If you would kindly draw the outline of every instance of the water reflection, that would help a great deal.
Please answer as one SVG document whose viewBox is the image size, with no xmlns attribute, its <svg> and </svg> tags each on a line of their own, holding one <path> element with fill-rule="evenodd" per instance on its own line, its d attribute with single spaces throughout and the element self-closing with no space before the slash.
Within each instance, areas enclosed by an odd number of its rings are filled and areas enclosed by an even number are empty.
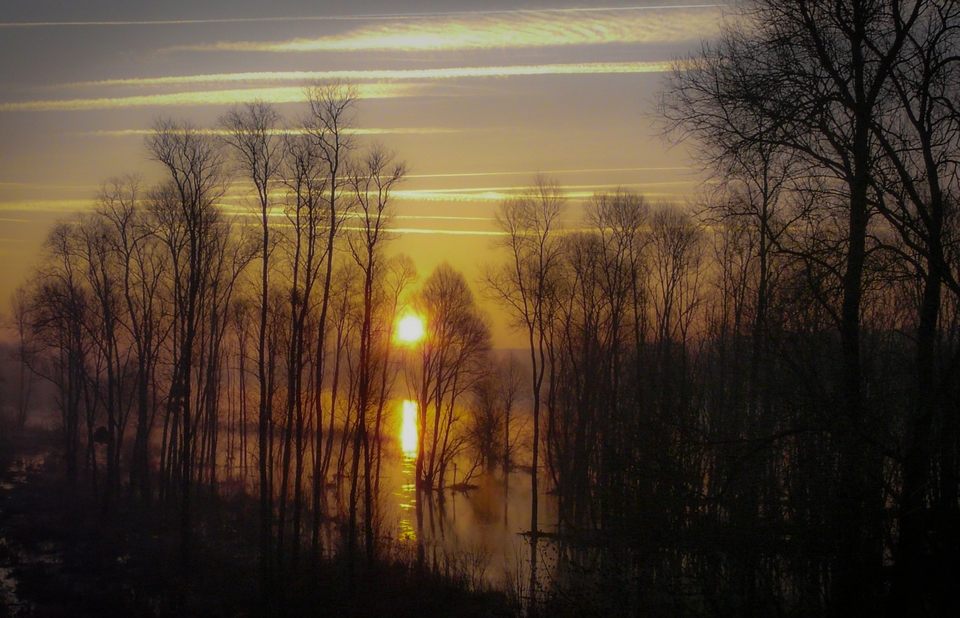
<svg viewBox="0 0 960 618">
<path fill-rule="evenodd" d="M 524 535 L 530 528 L 530 481 L 528 473 L 514 472 L 506 480 L 500 470 L 477 474 L 468 479 L 466 491 L 418 491 L 415 482 L 416 456 L 405 456 L 395 452 L 394 459 L 386 461 L 384 471 L 389 477 L 388 483 L 393 489 L 390 493 L 392 500 L 385 504 L 387 521 L 393 521 L 394 538 L 406 546 L 419 563 L 426 568 L 464 570 L 472 582 L 498 586 L 527 581 L 529 560 L 529 537 Z M 554 531 L 556 515 L 552 497 L 541 495 L 540 531 Z M 541 539 L 541 556 L 545 558 L 551 551 Z"/>
<path fill-rule="evenodd" d="M 399 540 L 404 541 L 417 541 L 417 528 L 415 523 L 417 499 L 416 494 L 415 472 L 416 450 L 414 445 L 413 456 L 406 455 L 406 449 L 401 465 L 401 482 L 399 490 L 394 492 L 394 496 L 397 498 L 399 510 Z"/>
<path fill-rule="evenodd" d="M 417 415 L 418 410 L 416 402 L 411 400 L 404 400 L 402 403 L 402 418 L 400 438 L 401 445 L 401 449 L 405 459 L 415 459 L 417 455 L 418 438 Z"/>
<path fill-rule="evenodd" d="M 402 455 L 399 490 L 394 492 L 400 512 L 399 523 L 399 540 L 404 541 L 415 541 L 417 537 L 417 528 L 414 523 L 417 502 L 415 473 L 418 441 L 417 414 L 417 402 L 405 399 L 402 403 L 402 412 L 400 432 L 400 443 Z"/>
</svg>

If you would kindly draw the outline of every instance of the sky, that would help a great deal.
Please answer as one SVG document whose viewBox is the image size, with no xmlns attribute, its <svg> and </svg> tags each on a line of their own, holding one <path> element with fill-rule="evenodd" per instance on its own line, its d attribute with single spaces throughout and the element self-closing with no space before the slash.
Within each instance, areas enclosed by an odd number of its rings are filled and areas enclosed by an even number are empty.
<svg viewBox="0 0 960 618">
<path fill-rule="evenodd" d="M 570 223 L 577 219 L 578 206 L 595 192 L 625 187 L 656 201 L 682 201 L 693 193 L 700 177 L 682 148 L 672 148 L 658 136 L 653 114 L 656 92 L 669 61 L 692 51 L 718 31 L 722 5 L 694 0 L 636 0 L 631 3 L 547 0 L 528 2 L 443 0 L 337 1 L 166 0 L 162 3 L 101 0 L 0 0 L 0 264 L 0 306 L 6 314 L 7 300 L 36 263 L 44 236 L 52 223 L 91 206 L 99 185 L 112 177 L 139 172 L 149 181 L 160 180 L 161 169 L 145 154 L 144 139 L 157 117 L 185 119 L 210 128 L 231 105 L 258 99 L 272 103 L 292 123 L 303 110 L 305 82 L 336 79 L 358 84 L 360 91 L 356 123 L 364 140 L 379 141 L 409 165 L 409 176 L 396 193 L 395 249 L 412 255 L 423 277 L 445 259 L 475 282 L 479 264 L 493 261 L 493 215 L 502 200 L 530 185 L 538 171 L 562 184 L 570 197 Z"/>
</svg>

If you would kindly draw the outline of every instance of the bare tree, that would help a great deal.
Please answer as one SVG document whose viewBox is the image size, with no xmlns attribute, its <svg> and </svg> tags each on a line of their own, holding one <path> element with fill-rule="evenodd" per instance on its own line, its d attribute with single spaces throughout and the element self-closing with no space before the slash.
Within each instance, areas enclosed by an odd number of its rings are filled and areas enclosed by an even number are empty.
<svg viewBox="0 0 960 618">
<path fill-rule="evenodd" d="M 835 517 L 838 525 L 835 578 L 831 603 L 842 613 L 864 612 L 880 588 L 883 536 L 880 509 L 882 488 L 880 455 L 870 445 L 877 430 L 865 406 L 861 335 L 865 276 L 874 250 L 870 226 L 880 200 L 877 189 L 878 139 L 873 129 L 888 105 L 888 92 L 909 41 L 929 2 L 898 3 L 887 0 L 853 0 L 830 3 L 760 1 L 748 3 L 728 25 L 716 46 L 706 46 L 693 62 L 695 70 L 687 74 L 676 73 L 668 86 L 668 97 L 678 92 L 679 105 L 668 102 L 664 109 L 681 111 L 673 118 L 727 155 L 740 145 L 756 155 L 785 149 L 803 160 L 808 175 L 819 176 L 838 189 L 835 204 L 842 204 L 843 236 L 834 246 L 842 261 L 835 267 L 841 299 L 835 317 L 839 338 L 840 374 L 835 391 L 844 411 L 836 428 L 841 474 Z M 693 109 L 711 112 L 706 127 L 689 113 Z"/>
<path fill-rule="evenodd" d="M 252 182 L 256 192 L 256 206 L 261 232 L 259 248 L 260 273 L 259 288 L 260 313 L 257 346 L 257 375 L 260 388 L 258 436 L 259 440 L 261 559 L 261 585 L 264 590 L 269 589 L 270 568 L 268 555 L 272 524 L 272 496 L 268 495 L 267 464 L 268 434 L 273 413 L 273 397 L 267 386 L 267 345 L 268 299 L 270 291 L 271 256 L 274 244 L 271 240 L 271 189 L 280 179 L 280 168 L 283 157 L 280 136 L 276 133 L 282 122 L 281 115 L 268 104 L 257 101 L 243 106 L 235 106 L 220 118 L 219 123 L 223 131 L 223 139 L 235 158 L 235 166 L 244 178 Z M 284 472 L 289 468 L 289 443 L 287 443 Z M 277 531 L 282 541 L 282 522 Z M 288 475 L 283 474 L 284 490 Z"/>
<path fill-rule="evenodd" d="M 28 310 L 30 301 L 27 288 L 20 286 L 15 292 L 11 302 L 13 311 L 13 320 L 17 333 L 17 349 L 15 353 L 15 359 L 19 362 L 17 388 L 17 409 L 16 420 L 18 427 L 23 428 L 26 424 L 30 407 L 30 398 L 33 392 L 34 366 L 36 362 L 36 344 L 31 336 Z"/>
<path fill-rule="evenodd" d="M 164 260 L 153 232 L 153 226 L 142 203 L 144 192 L 141 179 L 136 176 L 126 176 L 105 182 L 97 197 L 97 213 L 107 224 L 112 233 L 105 237 L 111 241 L 111 248 L 120 270 L 120 282 L 125 318 L 120 324 L 131 341 L 136 361 L 135 383 L 137 424 L 130 472 L 131 482 L 144 499 L 150 499 L 149 440 L 157 409 L 151 398 L 156 367 L 171 324 L 162 318 L 167 311 L 161 292 L 169 264 Z"/>
<path fill-rule="evenodd" d="M 316 399 L 306 402 L 305 385 L 308 355 L 313 349 L 312 341 L 316 341 L 309 319 L 316 306 L 314 292 L 319 282 L 324 263 L 329 259 L 333 248 L 324 242 L 329 223 L 323 201 L 327 180 L 327 169 L 320 154 L 307 135 L 295 134 L 286 139 L 286 159 L 282 172 L 287 195 L 286 216 L 290 225 L 288 233 L 281 233 L 285 266 L 283 270 L 289 291 L 289 347 L 286 357 L 287 388 L 286 429 L 278 522 L 278 566 L 283 566 L 284 532 L 291 450 L 290 438 L 293 434 L 295 460 L 293 517 L 291 538 L 294 568 L 298 559 L 303 501 L 303 478 L 306 450 L 307 406 L 313 404 L 315 430 L 322 434 L 322 418 L 315 407 Z M 315 457 L 322 457 L 322 451 L 317 451 L 314 443 Z M 321 390 L 323 385 L 315 385 L 314 389 Z M 319 524 L 319 511 L 314 520 Z"/>
<path fill-rule="evenodd" d="M 327 220 L 324 270 L 317 330 L 317 359 L 314 378 L 315 390 L 316 436 L 313 449 L 317 455 L 314 459 L 312 505 L 314 517 L 311 533 L 311 551 L 315 565 L 320 558 L 320 517 L 328 458 L 319 456 L 323 451 L 323 400 L 322 395 L 325 370 L 327 325 L 331 294 L 331 285 L 334 269 L 334 247 L 343 217 L 353 204 L 353 197 L 348 188 L 349 174 L 345 172 L 350 162 L 351 154 L 355 148 L 350 130 L 354 120 L 354 110 L 358 94 L 355 87 L 338 83 L 326 84 L 315 84 L 306 88 L 310 113 L 303 123 L 311 147 L 325 164 L 327 175 L 326 184 Z M 331 431 L 336 412 L 332 402 L 329 415 Z"/>
<path fill-rule="evenodd" d="M 393 357 L 392 340 L 394 325 L 399 314 L 402 300 L 408 288 L 418 277 L 417 269 L 412 259 L 407 254 L 398 254 L 387 261 L 385 271 L 379 284 L 381 289 L 376 328 L 379 336 L 380 380 L 374 426 L 374 453 L 372 453 L 375 462 L 374 479 L 374 495 L 379 497 L 382 459 L 382 448 L 384 440 L 383 430 L 386 419 L 386 406 L 391 397 L 396 379 L 400 372 L 400 366 Z"/>
<path fill-rule="evenodd" d="M 77 239 L 71 224 L 61 222 L 55 225 L 46 238 L 40 267 L 28 291 L 24 314 L 29 316 L 29 328 L 37 343 L 39 357 L 34 368 L 41 375 L 56 385 L 61 418 L 62 455 L 64 460 L 67 480 L 75 484 L 79 472 L 81 412 L 90 417 L 95 412 L 85 408 L 85 391 L 88 384 L 87 365 L 91 343 L 83 325 L 88 322 L 90 300 L 88 291 L 83 287 L 81 271 L 77 261 Z M 92 444 L 92 432 L 88 432 L 88 451 Z"/>
<path fill-rule="evenodd" d="M 553 291 L 558 273 L 562 244 L 558 231 L 559 219 L 563 211 L 565 199 L 559 185 L 539 176 L 534 185 L 523 196 L 501 203 L 496 222 L 503 235 L 497 245 L 508 255 L 504 267 L 491 269 L 485 274 L 484 282 L 487 294 L 507 308 L 517 327 L 526 337 L 529 348 L 531 368 L 531 391 L 533 407 L 533 433 L 531 479 L 531 567 L 529 612 L 535 615 L 537 606 L 537 585 L 538 503 L 540 420 L 543 387 L 548 368 L 548 342 L 555 297 Z"/>
<path fill-rule="evenodd" d="M 931 586 L 921 574 L 930 551 L 924 548 L 924 536 L 930 534 L 927 511 L 933 495 L 943 496 L 932 508 L 955 511 L 960 484 L 954 448 L 936 449 L 934 442 L 956 445 L 960 430 L 951 413 L 942 411 L 944 386 L 958 377 L 939 358 L 940 325 L 944 313 L 943 288 L 960 295 L 957 266 L 949 257 L 956 254 L 955 211 L 960 189 L 958 182 L 960 142 L 960 88 L 955 77 L 960 64 L 960 9 L 955 2 L 933 0 L 916 3 L 916 15 L 892 13 L 897 27 L 906 30 L 902 56 L 894 66 L 885 95 L 891 102 L 870 127 L 883 155 L 878 176 L 887 198 L 878 201 L 878 210 L 898 234 L 902 245 L 901 260 L 921 288 L 916 308 L 916 340 L 913 394 L 902 442 L 902 481 L 892 598 L 895 612 L 902 614 L 922 602 Z M 931 487 L 931 469 L 941 468 L 939 488 Z M 939 441 L 933 427 L 941 425 Z"/>
<path fill-rule="evenodd" d="M 213 138 L 189 123 L 162 119 L 155 122 L 153 134 L 146 139 L 149 154 L 164 166 L 168 176 L 167 182 L 153 200 L 152 211 L 158 222 L 158 235 L 169 253 L 171 261 L 172 293 L 174 299 L 173 347 L 174 351 L 172 377 L 167 402 L 168 413 L 177 429 L 178 448 L 172 470 L 177 478 L 181 517 L 181 555 L 185 575 L 190 569 L 191 531 L 191 487 L 194 470 L 194 449 L 197 425 L 196 411 L 192 407 L 195 359 L 200 353 L 198 338 L 202 324 L 211 281 L 209 267 L 213 261 L 214 240 L 221 222 L 216 203 L 224 193 L 226 180 L 223 153 Z"/>
<path fill-rule="evenodd" d="M 102 375 L 93 376 L 93 390 L 107 416 L 106 432 L 101 432 L 100 440 L 106 443 L 106 479 L 103 497 L 103 507 L 105 512 L 110 508 L 112 500 L 120 488 L 120 448 L 132 402 L 129 395 L 132 391 L 129 356 L 131 346 L 121 339 L 126 330 L 122 327 L 127 318 L 122 293 L 123 268 L 118 255 L 113 249 L 117 241 L 117 234 L 105 217 L 85 214 L 81 216 L 76 227 L 84 281 L 91 294 L 91 319 L 85 323 L 98 358 L 95 366 L 101 369 Z"/>
<path fill-rule="evenodd" d="M 407 167 L 402 163 L 394 162 L 394 156 L 376 145 L 364 156 L 350 176 L 350 183 L 357 205 L 359 220 L 357 229 L 348 237 L 350 252 L 363 275 L 363 303 L 360 327 L 355 430 L 353 442 L 347 547 L 349 560 L 354 560 L 357 553 L 358 537 L 358 510 L 359 489 L 363 486 L 364 524 L 364 536 L 367 562 L 372 563 L 376 557 L 374 529 L 373 463 L 369 456 L 371 451 L 368 421 L 371 410 L 376 406 L 376 391 L 374 381 L 374 313 L 376 297 L 376 284 L 384 267 L 383 247 L 390 238 L 389 227 L 392 189 L 405 177 Z M 360 465 L 362 457 L 364 462 L 362 480 Z"/>
<path fill-rule="evenodd" d="M 421 356 L 417 382 L 418 410 L 418 447 L 415 476 L 418 488 L 443 490 L 445 470 L 463 444 L 464 428 L 457 429 L 460 419 L 460 402 L 482 376 L 482 369 L 490 349 L 490 333 L 484 317 L 474 302 L 473 295 L 463 276 L 444 261 L 425 281 L 416 304 L 426 320 L 426 334 L 420 350 Z"/>
</svg>

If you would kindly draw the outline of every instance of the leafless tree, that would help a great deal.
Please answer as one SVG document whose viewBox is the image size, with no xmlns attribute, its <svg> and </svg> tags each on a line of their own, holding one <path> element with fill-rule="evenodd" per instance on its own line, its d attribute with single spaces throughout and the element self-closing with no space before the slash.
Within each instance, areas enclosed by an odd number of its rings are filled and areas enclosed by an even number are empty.
<svg viewBox="0 0 960 618">
<path fill-rule="evenodd" d="M 278 525 L 278 566 L 283 565 L 284 531 L 292 435 L 295 460 L 293 517 L 291 538 L 294 567 L 298 558 L 303 502 L 303 478 L 306 451 L 307 407 L 317 400 L 306 401 L 305 381 L 308 365 L 307 358 L 312 351 L 316 337 L 311 328 L 311 314 L 316 308 L 315 289 L 318 285 L 324 263 L 329 259 L 333 248 L 324 243 L 328 223 L 323 197 L 328 179 L 326 166 L 309 138 L 299 133 L 286 138 L 286 160 L 282 170 L 283 180 L 287 192 L 285 214 L 290 225 L 288 233 L 281 232 L 281 247 L 283 254 L 283 280 L 289 296 L 289 348 L 286 355 L 287 391 L 284 450 Z M 322 429 L 322 419 L 314 408 L 314 426 L 318 432 Z M 319 524 L 319 513 L 315 513 L 315 522 Z M 323 385 L 314 385 L 318 391 Z M 316 452 L 315 456 L 322 456 L 322 452 Z"/>
<path fill-rule="evenodd" d="M 315 389 L 316 433 L 314 448 L 316 454 L 323 454 L 323 405 L 322 390 L 325 372 L 327 323 L 331 296 L 331 285 L 334 269 L 334 247 L 343 218 L 353 205 L 353 196 L 347 185 L 351 176 L 346 172 L 355 147 L 351 130 L 354 120 L 354 110 L 358 95 L 355 87 L 338 83 L 308 85 L 306 92 L 310 111 L 303 123 L 312 150 L 324 162 L 327 174 L 325 190 L 326 194 L 327 220 L 324 269 L 317 329 L 317 359 L 314 378 Z M 329 452 L 326 456 L 314 458 L 312 505 L 314 517 L 311 533 L 311 550 L 315 564 L 320 558 L 320 518 Z M 336 412 L 332 403 L 329 413 L 331 432 Z"/>
<path fill-rule="evenodd" d="M 143 201 L 145 196 L 141 178 L 134 176 L 125 176 L 105 182 L 97 197 L 97 214 L 105 221 L 111 232 L 107 237 L 111 242 L 111 249 L 120 271 L 120 281 L 125 317 L 121 324 L 132 343 L 136 364 L 135 386 L 137 423 L 130 474 L 132 483 L 143 498 L 148 500 L 151 494 L 149 460 L 149 440 L 157 409 L 152 388 L 156 378 L 155 373 L 163 345 L 169 332 L 170 322 L 163 318 L 168 311 L 161 293 L 169 264 L 163 258 Z"/>
<path fill-rule="evenodd" d="M 26 424 L 30 407 L 30 398 L 33 392 L 34 365 L 36 364 L 36 345 L 30 331 L 30 319 L 27 313 L 29 300 L 27 287 L 19 286 L 15 292 L 11 302 L 13 315 L 13 320 L 17 335 L 17 349 L 15 353 L 15 359 L 19 362 L 17 388 L 17 409 L 16 420 L 18 427 L 23 428 Z"/>
<path fill-rule="evenodd" d="M 185 574 L 190 568 L 191 528 L 191 499 L 198 411 L 192 407 L 195 362 L 201 351 L 198 339 L 207 307 L 205 303 L 211 290 L 210 266 L 214 261 L 214 244 L 221 233 L 222 222 L 217 205 L 225 190 L 226 178 L 223 152 L 214 139 L 188 122 L 158 119 L 146 143 L 149 154 L 165 168 L 168 180 L 155 195 L 151 205 L 158 229 L 157 234 L 165 246 L 171 261 L 173 308 L 173 356 L 172 377 L 166 403 L 169 416 L 176 430 L 174 458 L 170 469 L 176 477 L 181 514 L 181 554 Z"/>
<path fill-rule="evenodd" d="M 91 342 L 83 324 L 88 323 L 91 299 L 88 291 L 83 287 L 81 269 L 77 259 L 77 240 L 73 228 L 69 223 L 62 222 L 55 225 L 46 238 L 40 267 L 27 292 L 27 301 L 24 312 L 29 318 L 29 328 L 38 346 L 39 357 L 33 369 L 56 386 L 61 417 L 62 451 L 68 482 L 75 483 L 79 472 L 81 413 L 90 418 L 96 412 L 85 405 L 90 400 L 84 396 L 88 385 L 87 364 Z M 92 444 L 92 432 L 88 431 L 88 451 Z"/>
<path fill-rule="evenodd" d="M 960 149 L 960 91 L 956 78 L 960 62 L 960 9 L 955 2 L 933 0 L 918 3 L 908 15 L 892 13 L 897 27 L 906 31 L 902 55 L 892 67 L 892 76 L 884 93 L 890 102 L 870 126 L 883 156 L 878 176 L 886 198 L 878 200 L 878 211 L 897 233 L 904 249 L 901 255 L 910 275 L 922 286 L 917 303 L 915 363 L 912 404 L 908 411 L 902 450 L 902 482 L 896 555 L 897 560 L 892 598 L 899 614 L 922 602 L 923 590 L 928 586 L 921 574 L 925 551 L 923 537 L 930 533 L 925 513 L 932 494 L 944 495 L 934 509 L 956 504 L 960 486 L 955 455 L 947 448 L 935 455 L 935 425 L 942 425 L 940 443 L 956 443 L 960 430 L 951 413 L 943 413 L 943 384 L 956 380 L 957 374 L 945 367 L 938 357 L 939 326 L 944 312 L 943 289 L 960 295 L 957 264 L 956 209 L 960 188 L 958 181 L 958 153 Z M 933 489 L 930 475 L 937 459 L 942 459 L 941 485 Z"/>
<path fill-rule="evenodd" d="M 531 367 L 531 391 L 533 410 L 533 431 L 531 481 L 531 571 L 529 612 L 536 614 L 537 592 L 538 496 L 540 417 L 544 382 L 549 366 L 549 338 L 555 302 L 554 289 L 559 272 L 562 243 L 558 228 L 566 200 L 559 185 L 539 176 L 534 185 L 523 196 L 503 202 L 497 215 L 497 224 L 503 235 L 497 244 L 508 257 L 502 267 L 488 270 L 484 278 L 486 292 L 508 310 L 517 328 L 525 335 L 529 347 Z"/>
<path fill-rule="evenodd" d="M 406 165 L 394 161 L 394 155 L 375 145 L 357 164 L 350 176 L 350 186 L 357 204 L 358 224 L 348 237 L 350 253 L 363 275 L 362 309 L 357 370 L 356 414 L 350 476 L 352 482 L 350 494 L 347 547 L 348 557 L 353 560 L 358 548 L 358 508 L 359 490 L 363 487 L 364 525 L 364 537 L 367 561 L 371 563 L 377 558 L 374 534 L 374 483 L 372 477 L 374 466 L 370 457 L 371 449 L 368 421 L 371 412 L 376 406 L 377 389 L 375 383 L 374 356 L 375 352 L 374 313 L 376 298 L 376 284 L 385 265 L 384 248 L 391 236 L 388 227 L 390 219 L 391 195 L 396 184 L 402 181 L 406 173 Z M 361 459 L 364 463 L 361 477 Z"/>
<path fill-rule="evenodd" d="M 445 470 L 462 446 L 466 428 L 456 426 L 461 423 L 461 401 L 482 376 L 482 369 L 490 349 L 490 333 L 484 317 L 474 302 L 473 295 L 464 277 L 447 263 L 441 263 L 425 281 L 418 297 L 417 306 L 426 319 L 426 333 L 420 352 L 419 374 L 415 379 L 418 401 L 418 447 L 415 476 L 417 484 L 423 489 L 443 489 Z"/>
<path fill-rule="evenodd" d="M 92 377 L 92 391 L 106 413 L 106 431 L 101 433 L 100 440 L 106 444 L 105 470 L 106 476 L 103 497 L 103 505 L 105 512 L 120 489 L 120 448 L 132 403 L 132 378 L 129 374 L 131 347 L 122 339 L 126 331 L 122 326 L 127 319 L 122 293 L 123 267 L 113 249 L 117 241 L 117 234 L 107 219 L 94 213 L 81 215 L 76 228 L 78 239 L 78 256 L 82 265 L 83 279 L 92 299 L 90 319 L 83 325 L 88 331 L 97 360 L 93 365 L 101 371 Z"/>
<path fill-rule="evenodd" d="M 937 394 L 952 372 L 937 370 L 937 326 L 944 285 L 956 292 L 950 233 L 956 179 L 956 79 L 959 16 L 956 3 L 936 0 L 903 3 L 886 0 L 855 0 L 826 3 L 756 1 L 744 4 L 727 23 L 719 40 L 684 62 L 669 79 L 660 106 L 670 128 L 700 140 L 700 154 L 716 170 L 721 186 L 740 186 L 723 210 L 746 216 L 760 228 L 755 253 L 761 264 L 754 328 L 750 406 L 757 408 L 767 357 L 768 302 L 773 298 L 771 247 L 802 263 L 805 281 L 794 289 L 811 295 L 834 324 L 839 337 L 837 375 L 827 375 L 843 413 L 829 420 L 830 448 L 837 456 L 836 498 L 821 507 L 836 524 L 827 559 L 833 573 L 827 605 L 840 613 L 867 612 L 884 585 L 884 554 L 891 550 L 884 506 L 895 494 L 900 504 L 893 599 L 900 613 L 920 600 L 916 591 L 925 586 L 915 575 L 921 562 L 924 512 L 934 492 L 929 475 L 936 457 L 929 443 L 943 403 Z M 915 312 L 915 359 L 910 399 L 896 416 L 906 431 L 889 436 L 890 418 L 867 369 L 877 338 L 870 328 L 874 319 L 889 320 L 896 311 L 875 312 L 899 293 L 891 281 L 902 276 L 919 284 Z M 785 198 L 784 189 L 801 196 L 792 207 Z M 898 443 L 896 455 L 877 444 Z"/>
<path fill-rule="evenodd" d="M 269 493 L 267 461 L 268 435 L 273 414 L 273 393 L 267 390 L 267 345 L 268 299 L 270 292 L 271 255 L 275 244 L 271 240 L 271 190 L 280 179 L 280 167 L 283 159 L 280 136 L 276 133 L 282 121 L 279 113 L 267 104 L 258 101 L 241 106 L 235 106 L 220 118 L 219 124 L 223 131 L 223 139 L 235 159 L 235 166 L 245 180 L 251 181 L 256 191 L 256 206 L 261 232 L 259 247 L 260 274 L 258 295 L 260 312 L 257 346 L 257 374 L 259 385 L 258 435 L 259 445 L 261 544 L 261 566 L 262 588 L 269 589 L 269 552 L 272 524 L 272 497 Z M 283 480 L 284 488 L 287 478 L 284 474 Z M 278 534 L 282 537 L 282 533 L 278 527 Z"/>
</svg>

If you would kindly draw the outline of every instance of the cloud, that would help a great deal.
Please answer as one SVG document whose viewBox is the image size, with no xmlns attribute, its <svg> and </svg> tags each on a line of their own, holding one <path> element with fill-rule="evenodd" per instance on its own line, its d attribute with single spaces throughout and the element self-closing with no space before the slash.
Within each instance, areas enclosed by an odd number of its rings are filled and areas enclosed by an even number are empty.
<svg viewBox="0 0 960 618">
<path fill-rule="evenodd" d="M 461 222 L 464 221 L 472 221 L 491 222 L 495 220 L 491 217 L 468 216 L 452 215 L 394 215 L 394 219 L 400 220 L 404 219 L 419 220 L 428 220 L 451 221 Z"/>
<path fill-rule="evenodd" d="M 694 169 L 689 166 L 657 166 L 659 167 L 594 168 L 546 170 L 502 171 L 418 174 L 410 174 L 407 178 L 449 178 L 472 177 L 507 176 L 526 176 L 532 178 L 539 173 L 549 176 L 568 174 L 597 173 L 626 172 L 651 172 L 674 171 L 687 171 Z"/>
<path fill-rule="evenodd" d="M 310 71 L 233 73 L 118 79 L 61 84 L 47 89 L 79 88 L 184 86 L 266 82 L 273 83 L 294 81 L 300 83 L 341 80 L 357 83 L 361 99 L 392 98 L 417 95 L 430 80 L 548 75 L 610 74 L 634 74 L 669 71 L 673 63 L 664 61 L 636 61 L 463 67 L 401 70 Z M 42 100 L 0 103 L 0 111 L 76 111 L 156 106 L 178 106 L 221 105 L 253 100 L 260 100 L 271 103 L 291 103 L 305 101 L 305 96 L 302 85 L 209 90 L 108 97 Z M 402 85 L 396 82 L 419 82 Z M 404 132 L 397 128 L 388 132 Z"/>
<path fill-rule="evenodd" d="M 322 16 L 276 17 L 188 19 L 176 20 L 117 20 L 83 21 L 9 22 L 0 22 L 0 28 L 82 27 L 89 26 L 103 27 L 108 26 L 161 26 L 246 23 L 295 22 L 308 21 L 356 21 L 376 19 L 387 19 L 399 16 L 385 14 L 383 15 L 351 16 Z"/>
<path fill-rule="evenodd" d="M 501 202 L 521 195 L 530 190 L 528 185 L 518 186 L 488 187 L 480 188 L 430 189 L 406 189 L 394 190 L 392 194 L 395 199 L 425 202 Z M 679 179 L 674 181 L 567 185 L 562 187 L 565 196 L 572 201 L 590 199 L 595 193 L 615 190 L 621 188 L 640 192 L 648 196 L 655 195 L 669 195 L 673 192 L 662 192 L 652 193 L 646 188 L 655 187 L 685 186 L 696 184 L 695 180 Z"/>
<path fill-rule="evenodd" d="M 238 18 L 225 17 L 221 18 L 192 19 L 67 21 L 0 22 L 0 28 L 88 27 L 159 26 L 247 23 L 264 23 L 318 21 L 353 21 L 402 20 L 415 18 L 519 14 L 533 12 L 521 9 L 515 10 L 463 11 L 407 13 L 386 13 L 361 15 L 285 16 Z M 695 5 L 638 6 L 632 7 L 600 8 L 570 8 L 540 9 L 534 12 L 543 14 L 563 14 L 622 11 L 640 11 L 655 10 L 717 8 L 719 4 L 701 4 Z"/>
<path fill-rule="evenodd" d="M 421 135 L 462 133 L 468 129 L 437 127 L 395 127 L 391 128 L 344 128 L 342 133 L 354 135 Z M 122 129 L 116 130 L 89 131 L 72 133 L 72 135 L 95 137 L 141 137 L 147 135 L 152 135 L 155 131 L 148 129 Z M 307 130 L 295 128 L 277 129 L 270 132 L 275 135 L 291 135 L 302 134 Z M 232 133 L 226 130 L 220 129 L 198 128 L 196 132 L 212 135 L 226 135 Z"/>
<path fill-rule="evenodd" d="M 501 236 L 506 234 L 496 230 L 450 230 L 427 228 L 390 228 L 389 232 L 401 234 L 419 234 L 442 235 L 471 236 Z M 362 228 L 356 228 L 355 231 L 362 231 Z"/>
<path fill-rule="evenodd" d="M 685 6 L 557 11 L 524 11 L 456 14 L 389 21 L 355 28 L 345 33 L 315 38 L 301 38 L 278 42 L 239 41 L 171 48 L 167 51 L 228 51 L 267 52 L 475 50 L 625 43 L 680 43 L 696 41 L 717 32 L 720 14 L 717 5 L 691 5 Z"/>
<path fill-rule="evenodd" d="M 329 81 L 339 80 L 352 82 L 373 81 L 436 80 L 481 77 L 502 77 L 544 75 L 590 74 L 618 74 L 664 72 L 672 69 L 674 63 L 669 61 L 637 62 L 607 62 L 463 67 L 399 70 L 366 70 L 255 72 L 117 79 L 62 84 L 50 88 L 76 88 L 121 86 L 138 87 L 244 82 Z"/>
<path fill-rule="evenodd" d="M 76 212 L 88 208 L 93 201 L 90 199 L 65 199 L 61 200 L 33 200 L 11 201 L 0 201 L 0 212 L 21 211 L 37 213 L 51 213 Z"/>
<path fill-rule="evenodd" d="M 215 90 L 120 97 L 109 97 L 89 99 L 50 100 L 0 103 L 0 111 L 81 111 L 156 106 L 181 106 L 222 105 L 254 100 L 259 100 L 271 103 L 288 103 L 301 102 L 306 100 L 302 87 L 285 87 Z M 358 86 L 360 99 L 385 98 L 392 98 L 412 95 L 413 87 L 385 84 L 367 84 Z"/>
</svg>

